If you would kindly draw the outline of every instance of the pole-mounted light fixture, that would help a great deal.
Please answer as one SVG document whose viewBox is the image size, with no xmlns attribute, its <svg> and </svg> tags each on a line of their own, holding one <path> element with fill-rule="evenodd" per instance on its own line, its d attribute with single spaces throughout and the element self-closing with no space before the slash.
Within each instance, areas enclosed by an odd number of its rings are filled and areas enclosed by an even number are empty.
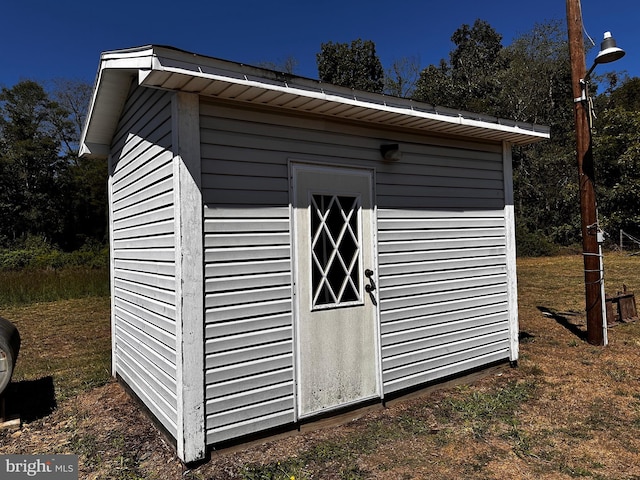
<svg viewBox="0 0 640 480">
<path fill-rule="evenodd" d="M 615 39 L 612 36 L 611 32 L 608 31 L 604 33 L 604 37 L 599 52 L 595 58 L 593 64 L 587 72 L 584 77 L 579 80 L 582 88 L 582 92 L 581 97 L 575 99 L 576 102 L 581 101 L 587 101 L 587 83 L 591 74 L 597 65 L 609 63 L 616 61 L 623 57 L 626 53 L 622 48 L 617 47 Z"/>
<path fill-rule="evenodd" d="M 594 64 L 587 73 L 586 78 L 588 78 L 590 74 L 597 65 L 601 64 L 610 63 L 618 60 L 625 55 L 625 51 L 617 46 L 614 38 L 612 37 L 611 32 L 608 31 L 604 33 L 604 38 L 601 44 L 600 51 L 594 60 Z"/>
</svg>

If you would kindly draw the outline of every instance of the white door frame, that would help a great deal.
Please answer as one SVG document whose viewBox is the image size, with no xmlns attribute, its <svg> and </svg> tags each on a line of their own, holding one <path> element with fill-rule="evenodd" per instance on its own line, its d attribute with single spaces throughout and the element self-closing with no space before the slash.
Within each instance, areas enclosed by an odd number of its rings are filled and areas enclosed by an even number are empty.
<svg viewBox="0 0 640 480">
<path fill-rule="evenodd" d="M 300 305 L 297 290 L 300 281 L 297 254 L 296 240 L 298 236 L 300 227 L 295 220 L 295 203 L 297 183 L 296 177 L 299 171 L 338 174 L 347 174 L 363 176 L 368 176 L 372 207 L 371 212 L 371 233 L 370 231 L 372 267 L 374 273 L 373 280 L 378 287 L 377 221 L 377 216 L 375 196 L 375 169 L 371 168 L 344 165 L 328 162 L 324 163 L 303 161 L 293 159 L 289 160 L 290 216 L 292 227 L 291 245 L 293 249 L 291 253 L 293 280 L 292 288 L 293 302 L 293 327 L 294 359 L 295 397 L 295 414 L 296 420 L 347 407 L 373 399 L 383 397 L 380 327 L 379 294 L 379 286 L 375 293 L 376 301 L 373 308 L 375 364 L 376 380 L 376 393 L 370 397 L 362 398 L 352 402 L 346 402 L 324 410 L 307 414 L 301 413 L 301 387 L 300 380 L 301 350 L 299 334 L 300 330 Z M 362 270 L 369 267 L 362 265 Z M 372 301 L 367 297 L 366 302 Z"/>
</svg>

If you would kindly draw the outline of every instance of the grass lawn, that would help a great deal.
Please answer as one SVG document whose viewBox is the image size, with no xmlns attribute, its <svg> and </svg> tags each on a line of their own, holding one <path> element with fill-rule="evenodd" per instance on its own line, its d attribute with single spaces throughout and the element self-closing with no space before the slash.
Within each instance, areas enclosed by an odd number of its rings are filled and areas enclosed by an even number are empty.
<svg viewBox="0 0 640 480">
<path fill-rule="evenodd" d="M 128 479 L 342 479 L 346 480 L 369 479 L 640 479 L 640 322 L 615 326 L 609 330 L 609 347 L 595 347 L 584 342 L 580 333 L 585 331 L 582 261 L 580 256 L 517 260 L 521 341 L 519 367 L 500 369 L 477 381 L 395 401 L 346 424 L 269 439 L 230 450 L 213 452 L 211 460 L 189 470 L 181 464 L 155 427 L 115 382 L 109 379 L 109 298 L 94 297 L 28 305 L 0 307 L 0 315 L 16 323 L 24 340 L 14 380 L 19 387 L 50 378 L 57 406 L 51 411 L 36 415 L 17 432 L 0 432 L 0 453 L 75 453 L 80 455 L 81 478 Z M 625 284 L 630 291 L 640 292 L 640 257 L 609 253 L 605 259 L 607 293 L 613 294 Z M 561 313 L 564 322 L 542 314 L 542 309 Z"/>
<path fill-rule="evenodd" d="M 55 391 L 55 399 L 59 402 L 92 388 L 107 383 L 111 376 L 111 349 L 109 313 L 110 309 L 110 297 L 89 297 L 84 298 L 32 304 L 25 306 L 15 306 L 0 308 L 0 316 L 12 321 L 18 329 L 21 339 L 21 346 L 12 382 L 24 385 L 43 378 L 51 378 Z"/>
</svg>

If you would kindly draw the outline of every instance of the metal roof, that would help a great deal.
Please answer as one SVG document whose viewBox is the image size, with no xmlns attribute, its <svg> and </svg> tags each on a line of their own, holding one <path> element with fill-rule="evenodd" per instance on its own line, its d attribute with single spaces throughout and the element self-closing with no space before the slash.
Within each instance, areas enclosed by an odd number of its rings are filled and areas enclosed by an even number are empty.
<svg viewBox="0 0 640 480">
<path fill-rule="evenodd" d="M 499 142 L 505 141 L 519 146 L 550 138 L 549 127 L 508 120 L 430 105 L 416 101 L 340 87 L 314 80 L 191 53 L 170 47 L 148 46 L 106 52 L 102 54 L 91 103 L 81 140 L 80 155 L 92 157 L 106 157 L 132 81 L 141 86 L 188 92 L 249 104 L 258 105 L 384 127 Z"/>
</svg>

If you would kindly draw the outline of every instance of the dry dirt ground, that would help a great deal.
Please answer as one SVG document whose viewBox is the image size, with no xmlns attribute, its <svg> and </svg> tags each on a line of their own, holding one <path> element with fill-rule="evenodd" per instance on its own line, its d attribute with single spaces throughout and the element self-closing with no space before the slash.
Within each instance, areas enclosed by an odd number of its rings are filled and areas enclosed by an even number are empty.
<svg viewBox="0 0 640 480">
<path fill-rule="evenodd" d="M 80 456 L 80 478 L 87 479 L 324 479 L 560 479 L 584 478 L 605 479 L 640 479 L 640 322 L 619 325 L 609 329 L 609 347 L 594 347 L 584 342 L 585 318 L 579 311 L 582 300 L 581 279 L 565 273 L 580 260 L 570 259 L 566 265 L 554 260 L 519 260 L 521 342 L 519 367 L 501 369 L 473 382 L 394 401 L 383 408 L 372 409 L 359 419 L 336 426 L 265 439 L 248 445 L 212 453 L 209 462 L 187 469 L 136 403 L 113 381 L 62 401 L 52 413 L 23 424 L 21 430 L 0 432 L 0 454 L 75 453 Z M 634 264 L 625 263 L 620 273 L 614 273 L 612 283 L 639 274 Z"/>
</svg>

